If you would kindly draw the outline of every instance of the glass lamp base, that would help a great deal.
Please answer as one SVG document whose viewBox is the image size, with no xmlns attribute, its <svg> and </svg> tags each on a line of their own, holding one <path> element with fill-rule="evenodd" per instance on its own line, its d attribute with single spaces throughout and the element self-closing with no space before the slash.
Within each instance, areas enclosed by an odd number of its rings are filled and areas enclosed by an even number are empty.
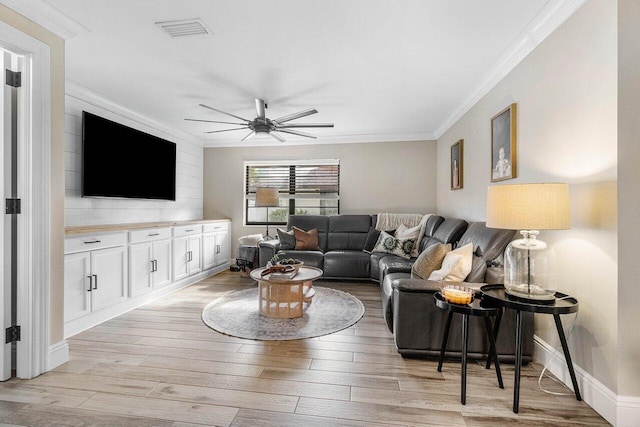
<svg viewBox="0 0 640 427">
<path fill-rule="evenodd" d="M 510 296 L 520 300 L 531 302 L 547 304 L 555 302 L 555 291 L 543 288 L 539 286 L 535 285 L 520 284 L 516 285 L 505 286 L 505 292 Z"/>
</svg>

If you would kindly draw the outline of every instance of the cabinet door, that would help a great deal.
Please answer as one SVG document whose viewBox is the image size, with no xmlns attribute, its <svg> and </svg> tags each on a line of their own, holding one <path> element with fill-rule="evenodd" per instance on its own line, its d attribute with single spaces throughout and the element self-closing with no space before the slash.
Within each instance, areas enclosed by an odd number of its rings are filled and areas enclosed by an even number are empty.
<svg viewBox="0 0 640 427">
<path fill-rule="evenodd" d="M 91 252 L 91 262 L 92 274 L 94 275 L 92 295 L 92 311 L 98 310 L 126 301 L 128 294 L 128 279 L 127 246 L 97 250 Z"/>
<path fill-rule="evenodd" d="M 171 283 L 171 240 L 163 240 L 159 241 L 153 242 L 153 257 L 155 266 L 155 270 L 152 274 L 154 288 L 158 288 L 167 285 Z"/>
<path fill-rule="evenodd" d="M 202 241 L 202 235 L 195 236 L 189 236 L 189 244 L 188 246 L 191 253 L 189 264 L 189 274 L 195 274 L 202 271 L 201 247 Z"/>
<path fill-rule="evenodd" d="M 131 245 L 129 251 L 129 267 L 130 273 L 129 280 L 132 297 L 148 292 L 152 289 L 151 271 L 153 268 L 152 259 L 152 247 L 151 243 L 143 243 L 139 244 Z"/>
<path fill-rule="evenodd" d="M 202 255 L 203 262 L 202 269 L 206 270 L 215 266 L 216 264 L 216 244 L 215 235 L 212 233 L 207 233 L 202 235 Z"/>
<path fill-rule="evenodd" d="M 215 241 L 216 257 L 215 264 L 220 265 L 230 261 L 231 257 L 231 249 L 230 242 L 229 231 L 224 232 L 220 232 L 215 234 Z"/>
<path fill-rule="evenodd" d="M 188 276 L 189 275 L 188 250 L 189 241 L 187 236 L 181 238 L 177 238 L 173 240 L 173 264 L 174 282 Z"/>
<path fill-rule="evenodd" d="M 90 313 L 91 309 L 91 300 L 90 281 L 89 277 L 90 273 L 90 252 L 82 252 L 80 253 L 65 255 L 64 272 L 64 322 L 70 321 Z"/>
</svg>

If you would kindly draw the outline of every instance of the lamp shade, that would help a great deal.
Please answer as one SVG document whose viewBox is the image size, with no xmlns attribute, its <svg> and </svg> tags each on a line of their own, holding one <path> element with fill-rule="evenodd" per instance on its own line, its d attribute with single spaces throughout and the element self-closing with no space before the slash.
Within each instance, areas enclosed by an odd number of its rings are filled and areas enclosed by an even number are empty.
<svg viewBox="0 0 640 427">
<path fill-rule="evenodd" d="M 256 192 L 255 207 L 278 207 L 279 205 L 278 188 L 272 187 L 257 187 Z"/>
<path fill-rule="evenodd" d="M 489 187 L 487 195 L 487 213 L 486 226 L 492 228 L 529 230 L 566 229 L 570 228 L 570 214 L 568 185 L 563 183 L 530 183 L 526 184 L 502 185 Z"/>
</svg>

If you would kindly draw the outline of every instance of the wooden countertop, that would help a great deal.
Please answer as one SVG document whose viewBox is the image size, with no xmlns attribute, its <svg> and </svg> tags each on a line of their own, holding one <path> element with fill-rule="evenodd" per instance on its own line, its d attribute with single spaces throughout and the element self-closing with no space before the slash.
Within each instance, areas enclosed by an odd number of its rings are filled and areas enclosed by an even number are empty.
<svg viewBox="0 0 640 427">
<path fill-rule="evenodd" d="M 138 223 L 116 224 L 95 225 L 77 226 L 73 226 L 65 227 L 65 235 L 72 235 L 118 231 L 125 231 L 139 229 L 143 229 L 167 227 L 196 224 L 201 224 L 221 222 L 229 222 L 231 219 L 216 219 L 214 220 L 197 220 L 175 221 L 160 222 Z"/>
</svg>

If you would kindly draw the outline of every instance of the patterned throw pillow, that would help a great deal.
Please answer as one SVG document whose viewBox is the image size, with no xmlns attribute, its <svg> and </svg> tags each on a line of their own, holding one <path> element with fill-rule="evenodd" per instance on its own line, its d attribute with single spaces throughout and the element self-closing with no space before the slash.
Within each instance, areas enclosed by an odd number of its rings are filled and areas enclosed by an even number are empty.
<svg viewBox="0 0 640 427">
<path fill-rule="evenodd" d="M 433 271 L 440 269 L 446 254 L 451 251 L 451 245 L 449 244 L 437 243 L 426 248 L 418 257 L 412 266 L 411 273 L 412 278 L 427 279 Z"/>
<path fill-rule="evenodd" d="M 291 250 L 295 249 L 296 242 L 295 237 L 293 231 L 287 231 L 281 228 L 277 228 L 277 234 L 280 241 L 280 249 L 285 250 Z"/>
<path fill-rule="evenodd" d="M 383 231 L 382 231 L 372 252 L 380 252 L 394 254 L 406 259 L 409 259 L 416 240 L 415 238 L 398 239 Z"/>
<path fill-rule="evenodd" d="M 298 228 L 294 226 L 293 230 L 296 242 L 295 247 L 296 250 L 301 250 L 322 251 L 319 245 L 318 235 L 318 231 L 316 228 L 312 229 L 307 232 Z"/>
</svg>

